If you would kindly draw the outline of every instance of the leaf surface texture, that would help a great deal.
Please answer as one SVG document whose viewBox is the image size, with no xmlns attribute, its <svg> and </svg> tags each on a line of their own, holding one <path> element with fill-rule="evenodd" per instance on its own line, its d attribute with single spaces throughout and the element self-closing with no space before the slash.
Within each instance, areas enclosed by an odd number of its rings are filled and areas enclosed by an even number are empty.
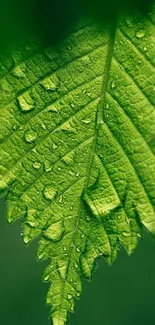
<svg viewBox="0 0 155 325">
<path fill-rule="evenodd" d="M 121 243 L 130 255 L 136 247 L 138 238 L 142 236 L 142 225 L 151 233 L 155 234 L 155 124 L 155 112 L 154 108 L 155 98 L 154 14 L 150 13 L 145 19 L 136 14 L 120 19 L 116 26 L 106 29 L 96 22 L 84 21 L 76 26 L 71 35 L 58 46 L 42 48 L 38 42 L 30 41 L 28 45 L 16 49 L 9 55 L 0 61 L 0 111 L 2 123 L 0 136 L 1 144 L 1 190 L 3 194 L 8 191 L 7 198 L 8 207 L 7 216 L 9 223 L 22 216 L 22 224 L 24 228 L 23 238 L 26 244 L 39 235 L 38 259 L 50 259 L 50 261 L 43 278 L 51 283 L 46 302 L 52 306 L 51 316 L 55 325 L 63 325 L 67 320 L 67 313 L 74 310 L 74 299 L 81 295 L 81 275 L 91 279 L 96 259 L 102 254 L 111 264 L 116 256 Z"/>
</svg>

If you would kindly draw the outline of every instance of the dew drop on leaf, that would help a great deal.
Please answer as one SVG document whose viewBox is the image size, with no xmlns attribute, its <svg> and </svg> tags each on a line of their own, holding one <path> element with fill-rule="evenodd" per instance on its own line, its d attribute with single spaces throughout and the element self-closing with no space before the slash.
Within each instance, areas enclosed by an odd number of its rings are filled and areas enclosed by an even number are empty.
<svg viewBox="0 0 155 325">
<path fill-rule="evenodd" d="M 75 264 L 75 268 L 77 269 L 78 268 L 78 264 L 76 262 Z"/>
<path fill-rule="evenodd" d="M 63 236 L 65 230 L 64 225 L 62 220 L 61 220 L 56 223 L 55 223 L 49 227 L 47 229 L 43 234 L 46 239 L 51 240 L 55 242 L 57 242 L 61 240 Z"/>
<path fill-rule="evenodd" d="M 48 112 L 51 112 L 58 113 L 58 111 L 56 107 L 52 105 L 50 107 L 49 105 Z"/>
<path fill-rule="evenodd" d="M 13 72 L 12 73 L 14 77 L 18 78 L 21 79 L 19 78 L 24 78 L 25 76 L 25 75 L 21 68 L 19 67 L 21 66 L 17 67 L 13 70 Z"/>
<path fill-rule="evenodd" d="M 130 233 L 128 232 L 122 232 L 122 235 L 126 237 L 129 237 L 130 235 Z"/>
<path fill-rule="evenodd" d="M 145 34 L 144 30 L 140 30 L 136 32 L 136 37 L 140 39 L 144 37 L 145 35 Z"/>
<path fill-rule="evenodd" d="M 72 299 L 72 295 L 70 294 L 67 295 L 68 300 L 71 300 Z"/>
<path fill-rule="evenodd" d="M 35 141 L 37 137 L 37 133 L 35 131 L 31 130 L 30 131 L 26 131 L 24 136 L 25 140 L 27 143 L 31 143 Z"/>
<path fill-rule="evenodd" d="M 57 193 L 57 190 L 54 188 L 50 186 L 46 186 L 43 192 L 45 198 L 49 200 L 53 200 L 55 197 Z"/>
<path fill-rule="evenodd" d="M 52 170 L 52 166 L 50 162 L 49 161 L 45 161 L 44 164 L 44 168 L 45 172 L 50 172 Z"/>
<path fill-rule="evenodd" d="M 38 169 L 40 169 L 41 165 L 42 164 L 38 162 L 34 162 L 36 163 L 33 163 L 33 168 Z"/>
<path fill-rule="evenodd" d="M 55 143 L 54 144 L 53 142 L 52 147 L 54 150 L 58 147 Z"/>
<path fill-rule="evenodd" d="M 87 125 L 88 124 L 90 124 L 91 120 L 87 119 L 83 119 L 82 122 L 83 123 Z"/>
<path fill-rule="evenodd" d="M 111 87 L 113 90 L 116 86 L 116 83 L 117 82 L 113 81 L 111 83 Z"/>
<path fill-rule="evenodd" d="M 57 89 L 57 85 L 50 79 L 47 79 L 42 82 L 42 86 L 43 86 L 45 90 L 50 91 L 55 91 Z"/>
<path fill-rule="evenodd" d="M 15 131 L 17 129 L 17 125 L 13 125 L 12 129 Z"/>
<path fill-rule="evenodd" d="M 18 100 L 17 98 L 21 111 L 26 112 L 32 111 L 34 108 L 35 107 L 33 99 L 32 99 L 28 93 L 23 95 L 22 95 L 18 97 Z"/>
</svg>

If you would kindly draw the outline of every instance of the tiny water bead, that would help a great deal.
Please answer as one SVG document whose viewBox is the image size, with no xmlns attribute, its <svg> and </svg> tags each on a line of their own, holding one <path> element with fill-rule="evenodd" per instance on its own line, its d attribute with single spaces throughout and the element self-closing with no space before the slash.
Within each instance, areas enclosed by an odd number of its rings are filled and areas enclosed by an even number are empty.
<svg viewBox="0 0 155 325">
<path fill-rule="evenodd" d="M 21 111 L 26 112 L 32 111 L 34 109 L 35 105 L 33 100 L 28 93 L 24 93 L 26 94 L 22 95 L 17 98 L 19 106 L 20 106 Z"/>
<path fill-rule="evenodd" d="M 145 31 L 141 29 L 142 30 L 138 30 L 136 33 L 136 37 L 140 39 L 144 37 L 145 35 Z"/>
<path fill-rule="evenodd" d="M 44 168 L 45 172 L 50 172 L 52 169 L 52 165 L 50 161 L 45 161 L 44 164 Z"/>
<path fill-rule="evenodd" d="M 70 300 L 74 297 L 70 294 L 67 295 L 68 300 Z"/>
<path fill-rule="evenodd" d="M 44 231 L 43 235 L 46 239 L 51 240 L 54 242 L 57 242 L 61 240 L 63 236 L 65 230 L 64 225 L 62 220 L 59 221 L 48 227 L 49 228 L 45 231 Z"/>
<path fill-rule="evenodd" d="M 25 77 L 25 73 L 23 71 L 20 66 L 19 66 L 15 68 L 12 73 L 13 76 L 20 79 Z"/>
<path fill-rule="evenodd" d="M 50 91 L 55 91 L 57 88 L 57 86 L 54 81 L 53 82 L 50 78 L 45 80 L 41 83 L 45 90 Z"/>
<path fill-rule="evenodd" d="M 122 232 L 122 234 L 124 237 L 128 237 L 132 234 L 129 232 Z"/>
<path fill-rule="evenodd" d="M 46 186 L 43 192 L 45 198 L 49 200 L 53 200 L 55 197 L 57 193 L 57 190 L 54 188 L 50 186 Z"/>
<path fill-rule="evenodd" d="M 83 123 L 87 125 L 91 123 L 91 120 L 89 119 L 83 119 L 82 122 Z"/>
<path fill-rule="evenodd" d="M 25 140 L 27 143 L 31 143 L 35 141 L 37 137 L 37 133 L 35 131 L 31 130 L 30 131 L 26 131 L 24 136 Z"/>
<path fill-rule="evenodd" d="M 34 162 L 33 164 L 33 168 L 38 169 L 40 169 L 41 165 L 42 164 L 38 162 Z"/>
<path fill-rule="evenodd" d="M 116 82 L 114 81 L 112 81 L 110 85 L 111 85 L 111 89 L 115 89 L 116 85 Z"/>
<path fill-rule="evenodd" d="M 53 150 L 55 150 L 58 146 L 54 143 L 52 145 Z"/>
</svg>

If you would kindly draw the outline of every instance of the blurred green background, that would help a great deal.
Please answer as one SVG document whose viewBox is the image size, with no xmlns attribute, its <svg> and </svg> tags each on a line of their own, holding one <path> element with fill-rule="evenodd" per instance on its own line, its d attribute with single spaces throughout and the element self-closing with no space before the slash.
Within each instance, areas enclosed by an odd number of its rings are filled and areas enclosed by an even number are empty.
<svg viewBox="0 0 155 325">
<path fill-rule="evenodd" d="M 92 283 L 83 280 L 83 294 L 80 300 L 76 302 L 75 313 L 71 315 L 69 325 L 155 325 L 155 244 L 149 235 L 145 234 L 144 240 L 139 242 L 137 250 L 132 256 L 128 257 L 122 248 L 115 263 L 110 267 L 106 263 L 102 257 L 98 268 Z M 41 277 L 47 262 L 36 262 L 37 241 L 32 242 L 29 246 L 25 247 L 21 234 L 20 220 L 16 221 L 10 228 L 5 219 L 5 208 L 4 201 L 1 199 L 0 236 L 0 322 L 1 325 L 48 325 L 52 324 L 48 318 L 49 309 L 45 303 L 45 299 L 48 288 L 48 283 L 42 283 Z"/>
</svg>

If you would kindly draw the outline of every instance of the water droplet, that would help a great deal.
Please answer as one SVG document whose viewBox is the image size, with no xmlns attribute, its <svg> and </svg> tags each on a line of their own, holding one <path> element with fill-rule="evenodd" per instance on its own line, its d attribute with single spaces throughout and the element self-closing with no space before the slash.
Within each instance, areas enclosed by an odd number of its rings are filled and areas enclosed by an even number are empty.
<svg viewBox="0 0 155 325">
<path fill-rule="evenodd" d="M 70 294 L 67 295 L 68 300 L 71 300 L 72 299 L 72 295 Z"/>
<path fill-rule="evenodd" d="M 71 126 L 71 123 L 69 122 L 65 122 L 61 127 L 62 132 L 63 131 L 66 131 L 68 133 L 72 133 L 76 134 L 77 132 L 76 128 Z"/>
<path fill-rule="evenodd" d="M 82 123 L 86 124 L 86 125 L 91 123 L 91 120 L 89 119 L 84 119 L 83 118 Z"/>
<path fill-rule="evenodd" d="M 85 89 L 81 92 L 84 94 L 88 93 L 87 92 L 87 90 Z"/>
<path fill-rule="evenodd" d="M 106 107 L 108 110 L 109 106 L 109 103 L 106 103 Z"/>
<path fill-rule="evenodd" d="M 72 176 L 76 175 L 75 174 L 74 172 L 70 171 L 69 170 L 69 174 Z"/>
<path fill-rule="evenodd" d="M 64 249 L 63 247 L 64 251 L 67 251 L 67 248 L 65 246 Z"/>
<path fill-rule="evenodd" d="M 21 69 L 19 65 L 18 67 L 15 68 L 12 73 L 14 77 L 15 76 L 17 78 L 24 78 L 25 76 L 25 75 Z"/>
<path fill-rule="evenodd" d="M 55 143 L 54 144 L 53 142 L 52 147 L 54 150 L 58 147 Z"/>
<path fill-rule="evenodd" d="M 75 264 L 75 268 L 77 269 L 78 268 L 78 264 L 76 262 Z"/>
<path fill-rule="evenodd" d="M 28 209 L 25 223 L 31 227 L 32 228 L 36 228 L 37 226 L 37 211 L 34 209 Z"/>
<path fill-rule="evenodd" d="M 15 130 L 17 129 L 17 125 L 13 125 L 12 129 Z"/>
<path fill-rule="evenodd" d="M 45 131 L 46 127 L 46 126 L 43 122 L 41 126 L 43 130 L 44 129 Z"/>
<path fill-rule="evenodd" d="M 31 240 L 31 238 L 29 234 L 24 234 L 23 239 L 25 244 L 28 244 Z"/>
<path fill-rule="evenodd" d="M 75 104 L 73 103 L 72 102 L 70 106 L 73 108 L 75 108 Z"/>
<path fill-rule="evenodd" d="M 63 196 L 61 194 L 59 198 L 59 203 L 63 203 Z"/>
<path fill-rule="evenodd" d="M 50 277 L 49 273 L 48 276 L 47 274 L 44 278 L 44 281 L 48 281 Z"/>
<path fill-rule="evenodd" d="M 33 99 L 32 99 L 28 93 L 25 93 L 25 94 L 18 97 L 17 99 L 20 107 L 23 112 L 28 112 L 33 110 L 35 106 L 34 103 Z"/>
<path fill-rule="evenodd" d="M 74 304 L 75 303 L 71 304 L 70 311 L 73 312 L 74 312 Z"/>
<path fill-rule="evenodd" d="M 116 83 L 117 82 L 113 81 L 111 83 L 111 87 L 113 90 L 116 86 Z"/>
<path fill-rule="evenodd" d="M 42 164 L 38 162 L 34 162 L 36 163 L 33 163 L 33 168 L 38 169 L 40 169 L 41 165 Z"/>
<path fill-rule="evenodd" d="M 61 169 L 61 167 L 58 167 L 57 170 L 60 171 Z"/>
<path fill-rule="evenodd" d="M 117 41 L 115 41 L 114 48 L 114 50 L 117 50 Z"/>
<path fill-rule="evenodd" d="M 50 107 L 49 105 L 48 112 L 50 112 L 59 113 L 57 108 L 55 106 L 51 105 Z"/>
<path fill-rule="evenodd" d="M 145 45 L 144 48 L 143 48 L 145 52 L 147 51 L 147 47 Z"/>
<path fill-rule="evenodd" d="M 57 193 L 57 190 L 54 188 L 50 186 L 46 186 L 43 193 L 45 198 L 49 200 L 53 200 L 55 197 Z"/>
<path fill-rule="evenodd" d="M 45 254 L 45 252 L 43 251 L 40 252 L 39 251 L 37 255 L 39 260 L 42 260 L 44 258 Z"/>
<path fill-rule="evenodd" d="M 70 210 L 73 210 L 73 207 L 71 205 Z"/>
<path fill-rule="evenodd" d="M 76 173 L 76 177 L 79 177 L 80 176 L 80 172 L 79 171 Z"/>
<path fill-rule="evenodd" d="M 44 164 L 44 168 L 46 172 L 50 172 L 52 170 L 52 166 L 51 162 L 47 161 L 45 161 Z"/>
<path fill-rule="evenodd" d="M 83 233 L 81 236 L 81 238 L 82 240 L 85 236 Z"/>
<path fill-rule="evenodd" d="M 54 81 L 50 78 L 43 80 L 43 82 L 41 83 L 45 90 L 50 91 L 55 91 L 57 88 L 57 86 Z"/>
<path fill-rule="evenodd" d="M 77 246 L 76 251 L 79 252 L 80 252 L 80 250 Z"/>
<path fill-rule="evenodd" d="M 30 131 L 26 131 L 25 135 L 24 136 L 26 142 L 31 143 L 35 141 L 37 137 L 37 133 L 35 131 L 31 130 Z"/>
<path fill-rule="evenodd" d="M 81 292 L 77 291 L 77 297 L 80 297 L 80 293 Z"/>
<path fill-rule="evenodd" d="M 62 220 L 59 221 L 48 227 L 46 231 L 45 230 L 43 234 L 46 239 L 51 240 L 54 242 L 57 242 L 61 240 L 63 236 L 65 230 L 64 225 Z"/>
<path fill-rule="evenodd" d="M 126 237 L 129 237 L 131 235 L 130 232 L 122 232 L 122 235 Z"/>
<path fill-rule="evenodd" d="M 145 35 L 145 31 L 144 30 L 140 30 L 136 32 L 136 37 L 140 39 L 144 37 Z"/>
</svg>

